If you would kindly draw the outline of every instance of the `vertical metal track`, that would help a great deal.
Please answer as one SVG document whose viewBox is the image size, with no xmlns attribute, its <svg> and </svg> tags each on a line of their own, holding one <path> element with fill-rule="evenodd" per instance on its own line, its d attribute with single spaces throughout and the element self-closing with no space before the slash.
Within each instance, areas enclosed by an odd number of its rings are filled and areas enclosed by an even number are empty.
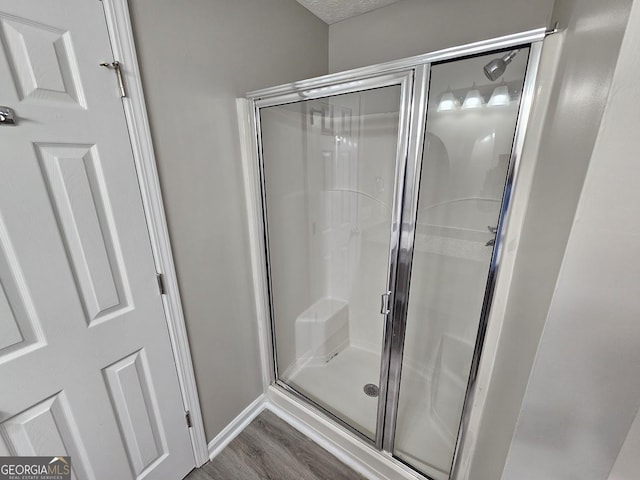
<svg viewBox="0 0 640 480">
<path fill-rule="evenodd" d="M 401 370 L 408 297 L 417 205 L 417 198 L 428 94 L 430 64 L 417 66 L 415 73 L 414 89 L 411 107 L 412 112 L 409 128 L 409 138 L 404 175 L 397 180 L 402 184 L 395 187 L 403 194 L 395 199 L 400 222 L 397 256 L 393 257 L 393 276 L 389 278 L 389 290 L 393 291 L 391 313 L 387 315 L 385 330 L 385 338 L 382 361 L 376 444 L 379 448 L 389 453 L 393 452 L 398 405 Z"/>
<path fill-rule="evenodd" d="M 412 71 L 402 90 L 400 105 L 398 135 L 397 139 L 395 179 L 389 246 L 386 292 L 379 292 L 387 296 L 387 305 L 392 305 L 395 298 L 395 283 L 400 240 L 402 207 L 402 199 L 404 195 L 404 180 L 406 173 L 406 161 L 410 140 L 412 101 L 415 85 L 414 72 Z M 376 425 L 376 433 L 375 444 L 378 449 L 383 449 L 383 435 L 386 418 L 386 397 L 390 364 L 389 361 L 392 344 L 392 329 L 395 322 L 393 308 L 383 313 L 384 317 L 382 355 L 381 355 L 379 392 Z"/>
<path fill-rule="evenodd" d="M 261 190 L 260 198 L 263 217 L 262 231 L 263 235 L 264 255 L 266 279 L 265 277 L 267 297 L 266 302 L 268 307 L 269 317 L 269 326 L 268 330 L 272 348 L 270 352 L 272 381 L 276 381 L 279 375 L 278 370 L 277 354 L 275 334 L 275 320 L 273 304 L 273 292 L 272 294 L 270 251 L 269 244 L 267 204 L 266 192 L 262 138 L 262 131 L 260 111 L 254 101 L 253 108 L 253 112 L 254 130 L 256 134 L 259 182 Z"/>
</svg>

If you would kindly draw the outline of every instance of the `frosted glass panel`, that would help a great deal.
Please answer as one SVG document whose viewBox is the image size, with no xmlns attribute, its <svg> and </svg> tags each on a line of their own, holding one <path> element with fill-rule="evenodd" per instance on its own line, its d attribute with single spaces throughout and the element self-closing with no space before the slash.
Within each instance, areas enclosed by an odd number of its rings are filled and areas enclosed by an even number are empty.
<svg viewBox="0 0 640 480">
<path fill-rule="evenodd" d="M 491 83 L 484 77 L 483 65 L 503 54 L 488 55 L 434 65 L 431 69 L 431 79 L 413 258 L 394 454 L 434 479 L 448 479 L 456 442 L 493 249 L 494 230 L 498 222 L 528 55 L 526 48 L 519 51 L 500 80 Z"/>
<path fill-rule="evenodd" d="M 273 320 L 278 379 L 369 437 L 374 438 L 378 398 L 365 394 L 365 384 L 379 385 L 383 319 L 380 313 L 380 295 L 386 290 L 391 216 L 395 179 L 401 87 L 396 85 L 325 98 L 263 108 L 260 112 L 271 281 Z"/>
</svg>

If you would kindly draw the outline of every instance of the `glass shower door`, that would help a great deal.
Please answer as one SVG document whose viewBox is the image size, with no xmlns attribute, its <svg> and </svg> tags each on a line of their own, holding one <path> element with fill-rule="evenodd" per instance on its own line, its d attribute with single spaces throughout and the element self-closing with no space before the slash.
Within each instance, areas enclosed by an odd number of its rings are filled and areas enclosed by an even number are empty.
<svg viewBox="0 0 640 480">
<path fill-rule="evenodd" d="M 380 295 L 389 289 L 388 278 L 397 242 L 393 227 L 397 179 L 402 175 L 411 76 L 405 72 L 351 84 L 343 93 L 310 99 L 271 99 L 269 105 L 258 105 L 266 234 L 269 268 L 272 325 L 277 380 L 280 385 L 303 396 L 351 428 L 370 439 L 375 439 L 384 316 L 380 312 Z M 367 85 L 358 89 L 356 83 Z"/>
<path fill-rule="evenodd" d="M 414 239 L 401 376 L 393 454 L 434 479 L 448 479 L 450 474 L 481 317 L 486 306 L 485 295 L 502 205 L 527 63 L 529 48 L 520 48 L 500 81 L 487 81 L 482 66 L 503 54 L 484 55 L 432 65 Z"/>
</svg>

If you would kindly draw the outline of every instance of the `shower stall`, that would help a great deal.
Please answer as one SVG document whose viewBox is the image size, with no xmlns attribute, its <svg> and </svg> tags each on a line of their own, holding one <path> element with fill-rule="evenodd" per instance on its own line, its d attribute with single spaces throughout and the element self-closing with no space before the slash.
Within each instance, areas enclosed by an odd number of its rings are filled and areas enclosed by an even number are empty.
<svg viewBox="0 0 640 480">
<path fill-rule="evenodd" d="M 509 204 L 516 177 L 544 30 L 538 30 L 250 93 L 256 138 L 262 217 L 262 257 L 274 386 L 301 400 L 366 443 L 425 476 L 434 480 L 453 479 L 483 344 L 508 215 Z"/>
</svg>

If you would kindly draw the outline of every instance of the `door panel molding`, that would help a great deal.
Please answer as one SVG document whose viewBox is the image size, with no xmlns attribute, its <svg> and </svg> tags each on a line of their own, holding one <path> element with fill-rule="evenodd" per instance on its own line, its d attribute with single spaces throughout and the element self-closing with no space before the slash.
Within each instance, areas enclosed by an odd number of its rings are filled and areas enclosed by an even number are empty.
<svg viewBox="0 0 640 480">
<path fill-rule="evenodd" d="M 0 14 L 1 37 L 7 52 L 9 65 L 20 100 L 38 103 L 53 104 L 59 107 L 76 107 L 87 108 L 70 33 L 50 26 L 12 15 Z M 34 67 L 30 53 L 48 50 L 55 51 L 55 56 L 39 56 L 38 61 L 47 63 Z"/>
<path fill-rule="evenodd" d="M 72 267 L 85 312 L 87 324 L 91 326 L 132 309 L 128 280 L 122 273 L 127 269 L 120 263 L 121 253 L 116 236 L 112 230 L 114 222 L 102 172 L 101 160 L 96 145 L 70 144 L 48 144 L 34 143 L 35 147 L 50 198 Z"/>
<path fill-rule="evenodd" d="M 159 417 L 158 407 L 154 401 L 155 394 L 150 393 L 153 389 L 144 348 L 119 360 L 113 364 L 103 369 L 103 375 L 110 394 L 111 401 L 126 448 L 132 473 L 135 478 L 140 478 L 156 463 L 167 455 L 166 435 Z"/>
<path fill-rule="evenodd" d="M 0 364 L 7 362 L 18 356 L 46 345 L 43 331 L 32 299 L 28 290 L 24 288 L 24 279 L 19 260 L 15 252 L 8 232 L 0 216 L 0 272 L 7 272 L 6 277 L 0 274 Z"/>
<path fill-rule="evenodd" d="M 209 460 L 208 450 L 192 361 L 178 285 L 163 203 L 140 74 L 128 4 L 128 0 L 103 0 L 106 22 L 114 58 L 112 60 L 120 62 L 127 91 L 127 95 L 122 100 L 130 138 L 156 270 L 164 275 L 166 294 L 162 296 L 164 309 L 185 410 L 190 412 L 192 426 L 189 430 L 195 459 L 196 466 L 201 466 Z"/>
<path fill-rule="evenodd" d="M 22 456 L 34 456 L 39 454 L 35 446 L 57 452 L 61 455 L 73 457 L 72 474 L 72 479 L 84 478 L 90 480 L 95 480 L 96 477 L 90 466 L 90 462 L 79 436 L 78 430 L 64 391 L 60 391 L 54 395 L 28 408 L 0 425 L 0 444 L 4 444 L 0 451 L 5 450 L 11 455 Z"/>
</svg>

